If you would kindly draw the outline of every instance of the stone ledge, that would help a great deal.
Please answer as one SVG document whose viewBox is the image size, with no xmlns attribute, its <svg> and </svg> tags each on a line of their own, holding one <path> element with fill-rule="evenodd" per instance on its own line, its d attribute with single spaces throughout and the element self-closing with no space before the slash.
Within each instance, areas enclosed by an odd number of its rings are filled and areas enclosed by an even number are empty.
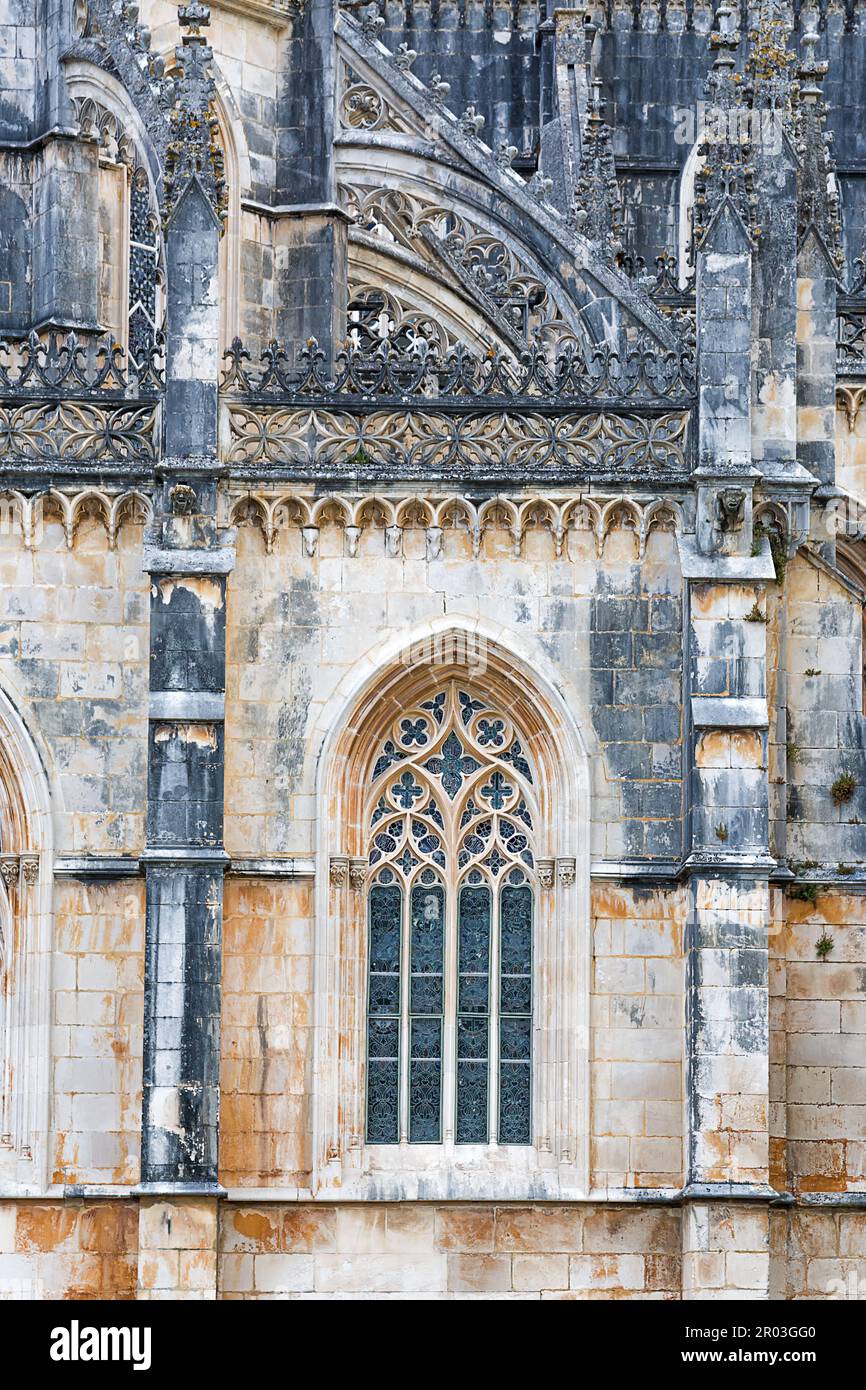
<svg viewBox="0 0 866 1390">
<path fill-rule="evenodd" d="M 140 872 L 140 862 L 137 857 L 117 856 L 83 856 L 58 856 L 54 862 L 54 875 L 59 878 L 80 879 L 119 879 L 138 876 Z"/>
<path fill-rule="evenodd" d="M 312 857 L 264 858 L 233 857 L 228 872 L 235 876 L 263 877 L 268 878 L 272 877 L 289 879 L 314 878 L 316 871 L 315 861 Z"/>
<path fill-rule="evenodd" d="M 724 555 L 706 555 L 698 551 L 694 536 L 677 535 L 683 577 L 689 579 L 712 581 L 743 582 L 770 581 L 775 579 L 776 573 L 768 539 L 764 537 L 759 555 L 732 556 Z"/>
<path fill-rule="evenodd" d="M 235 553 L 233 548 L 228 546 L 212 550 L 163 549 L 146 544 L 143 549 L 142 568 L 146 573 L 176 575 L 230 574 L 235 566 Z"/>
<path fill-rule="evenodd" d="M 187 691 L 151 691 L 149 698 L 149 718 L 153 721 L 223 721 L 225 717 L 225 692 Z"/>
<path fill-rule="evenodd" d="M 695 728 L 766 728 L 769 724 L 768 704 L 765 698 L 693 696 L 691 700 L 692 721 Z"/>
</svg>

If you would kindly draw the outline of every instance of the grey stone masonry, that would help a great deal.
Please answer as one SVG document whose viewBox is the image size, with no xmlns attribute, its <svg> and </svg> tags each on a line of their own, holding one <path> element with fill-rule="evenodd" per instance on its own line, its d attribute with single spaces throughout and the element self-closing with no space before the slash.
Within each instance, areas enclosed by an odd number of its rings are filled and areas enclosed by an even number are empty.
<svg viewBox="0 0 866 1390">
<path fill-rule="evenodd" d="M 725 198 L 703 240 L 697 258 L 696 284 L 699 361 L 699 463 L 711 469 L 724 462 L 726 470 L 734 471 L 751 465 L 752 258 L 750 237 L 732 201 Z"/>
</svg>

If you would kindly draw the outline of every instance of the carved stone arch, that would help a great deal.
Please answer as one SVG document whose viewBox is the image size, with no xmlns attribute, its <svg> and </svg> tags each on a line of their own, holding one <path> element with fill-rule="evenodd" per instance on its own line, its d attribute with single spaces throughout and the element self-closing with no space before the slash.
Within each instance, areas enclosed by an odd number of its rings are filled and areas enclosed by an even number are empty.
<svg viewBox="0 0 866 1390">
<path fill-rule="evenodd" d="M 83 58 L 71 57 L 63 61 L 67 94 L 73 103 L 89 100 L 106 109 L 114 118 L 120 131 L 125 133 L 134 144 L 147 168 L 155 203 L 157 203 L 162 172 L 160 162 L 159 144 L 154 140 L 152 131 L 143 118 L 133 98 L 127 89 L 117 77 Z"/>
<path fill-rule="evenodd" d="M 414 265 L 359 240 L 354 234 L 349 243 L 349 297 L 347 323 L 349 341 L 369 349 L 386 338 L 402 350 L 411 352 L 416 342 L 434 346 L 443 355 L 460 341 L 481 352 L 489 340 L 489 327 L 478 322 L 478 315 L 470 304 L 456 296 L 444 285 L 427 284 L 427 273 L 423 265 Z"/>
<path fill-rule="evenodd" d="M 117 306 L 116 313 L 102 311 L 102 320 L 128 351 L 131 361 L 143 366 L 159 341 L 163 317 L 163 291 L 165 252 L 159 209 L 159 193 L 162 175 L 157 144 L 125 87 L 115 77 L 91 63 L 75 57 L 66 64 L 66 88 L 82 131 L 98 139 L 106 157 L 100 159 L 99 183 L 100 247 L 110 256 L 100 282 L 111 282 L 114 288 L 108 299 Z M 112 180 L 105 190 L 103 180 Z M 101 225 L 104 217 L 110 226 Z"/>
<path fill-rule="evenodd" d="M 16 706 L 4 690 L 0 689 L 0 874 L 3 883 L 2 910 L 4 937 L 0 967 L 0 1188 L 25 1193 L 45 1190 L 48 1169 L 52 919 L 53 847 L 50 788 L 43 759 Z"/>
<path fill-rule="evenodd" d="M 783 503 L 773 499 L 767 499 L 755 504 L 753 515 L 753 526 L 760 525 L 768 529 L 777 531 L 784 542 L 788 542 L 790 530 L 790 519 L 787 508 Z"/>
<path fill-rule="evenodd" d="M 364 151 L 364 163 L 338 170 L 342 201 L 357 219 L 349 234 L 350 270 L 353 264 L 368 277 L 375 273 L 398 294 L 413 296 L 414 307 L 436 316 L 442 303 L 448 325 L 460 329 L 463 341 L 479 344 L 492 341 L 508 352 L 522 351 L 537 334 L 550 343 L 581 342 L 586 350 L 598 339 L 588 333 L 599 317 L 594 310 L 586 324 L 581 321 L 582 310 L 599 299 L 596 289 L 587 290 L 582 303 L 575 302 L 557 267 L 547 265 L 543 250 L 522 243 L 499 209 L 488 209 L 473 199 L 471 189 L 449 188 L 444 167 L 439 185 L 433 181 L 435 172 L 428 161 L 404 159 L 396 170 L 383 158 L 384 151 Z M 540 306 L 532 316 L 533 330 L 528 337 L 515 316 L 522 296 L 528 305 Z M 490 278 L 502 284 L 491 288 Z M 604 342 L 611 337 L 606 325 Z"/>
<path fill-rule="evenodd" d="M 315 1087 L 313 1101 L 313 1191 L 383 1197 L 525 1197 L 529 1191 L 551 1197 L 585 1193 L 588 1179 L 588 999 L 591 950 L 589 907 L 589 764 L 585 742 L 571 708 L 547 672 L 470 619 L 441 619 L 381 645 L 346 677 L 312 733 L 313 746 L 318 746 L 315 989 Z M 535 845 L 537 850 L 539 893 L 536 928 L 537 1050 L 532 1144 L 521 1150 L 491 1148 L 460 1164 L 446 1143 L 430 1150 L 375 1152 L 365 1143 L 363 1110 L 366 925 L 364 901 L 367 781 L 377 741 L 402 712 L 432 698 L 452 681 L 463 681 L 509 715 L 537 778 Z"/>
<path fill-rule="evenodd" d="M 357 75 L 417 136 L 393 128 L 346 131 L 338 147 L 338 179 L 347 183 L 377 181 L 441 202 L 447 188 L 447 207 L 476 226 L 479 233 L 495 236 L 520 249 L 532 273 L 564 307 L 571 335 L 583 341 L 586 326 L 603 335 L 592 340 L 621 346 L 635 335 L 646 334 L 665 348 L 677 348 L 677 337 L 644 290 L 615 267 L 600 259 L 591 243 L 538 196 L 466 123 L 443 105 L 441 86 L 438 93 L 403 73 L 379 45 L 371 41 L 343 10 L 336 21 L 337 50 Z"/>
</svg>

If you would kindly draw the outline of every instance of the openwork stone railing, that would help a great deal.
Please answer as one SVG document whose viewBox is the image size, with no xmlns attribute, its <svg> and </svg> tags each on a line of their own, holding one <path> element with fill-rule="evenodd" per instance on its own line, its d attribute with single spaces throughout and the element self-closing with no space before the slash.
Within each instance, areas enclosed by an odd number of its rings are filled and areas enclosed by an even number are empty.
<svg viewBox="0 0 866 1390">
<path fill-rule="evenodd" d="M 157 348 L 138 369 L 129 366 L 119 345 L 106 338 L 79 338 L 74 334 L 32 334 L 21 340 L 0 340 L 0 463 L 5 469 L 50 463 L 76 464 L 93 461 L 138 464 L 153 462 L 157 456 L 157 415 L 163 384 Z"/>
<path fill-rule="evenodd" d="M 672 400 L 685 404 L 695 393 L 695 362 L 693 354 L 640 346 L 622 355 L 609 347 L 596 347 L 588 357 L 571 344 L 552 356 L 540 345 L 514 358 L 493 350 L 481 358 L 460 345 L 444 355 L 418 337 L 402 345 L 384 341 L 373 352 L 348 347 L 337 355 L 335 372 L 329 374 L 325 356 L 313 339 L 298 354 L 295 364 L 282 346 L 274 341 L 261 353 L 262 369 L 255 370 L 241 340 L 236 338 L 225 355 L 228 365 L 222 383 L 225 392 L 260 397 L 282 396 L 433 397 L 439 405 L 450 399 L 459 404 L 484 403 L 489 399 L 546 403 L 556 407 L 590 402 L 636 400 L 668 407 Z"/>
<path fill-rule="evenodd" d="M 689 470 L 688 422 L 695 389 L 695 364 L 691 353 L 636 348 L 623 355 L 602 347 L 587 357 L 571 347 L 552 357 L 539 347 L 513 358 L 494 352 L 480 358 L 459 347 L 443 355 L 419 339 L 397 344 L 385 341 L 372 351 L 349 347 L 338 355 L 333 373 L 313 341 L 293 361 L 279 344 L 271 344 L 255 369 L 241 341 L 233 342 L 223 383 L 223 455 L 233 467 L 276 472 L 282 476 L 316 478 L 343 476 L 423 478 L 446 475 L 477 479 L 680 476 Z"/>
<path fill-rule="evenodd" d="M 837 322 L 837 374 L 843 376 L 863 376 L 866 372 L 866 300 L 840 302 Z"/>
</svg>

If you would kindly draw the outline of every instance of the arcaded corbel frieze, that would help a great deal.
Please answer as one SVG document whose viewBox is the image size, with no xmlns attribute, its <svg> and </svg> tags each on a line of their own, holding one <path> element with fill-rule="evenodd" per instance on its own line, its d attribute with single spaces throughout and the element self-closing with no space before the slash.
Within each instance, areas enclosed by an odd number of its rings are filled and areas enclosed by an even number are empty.
<svg viewBox="0 0 866 1390">
<path fill-rule="evenodd" d="M 552 490 L 504 491 L 482 500 L 465 493 L 434 490 L 317 494 L 265 486 L 242 490 L 236 484 L 228 494 L 226 515 L 233 524 L 255 526 L 264 535 L 266 553 L 273 553 L 280 531 L 293 528 L 299 530 L 305 556 L 311 559 L 317 555 L 321 524 L 331 523 L 343 529 L 348 557 L 357 557 L 364 530 L 380 530 L 387 558 L 401 557 L 406 529 L 422 529 L 425 534 L 425 558 L 432 562 L 442 557 L 448 530 L 463 530 L 470 539 L 474 559 L 479 557 L 486 532 L 503 528 L 510 536 L 512 559 L 525 555 L 527 537 L 540 530 L 550 537 L 554 555 L 561 559 L 567 552 L 568 535 L 584 531 L 592 537 L 596 555 L 602 559 L 608 536 L 624 530 L 634 535 L 638 560 L 643 559 L 650 534 L 658 530 L 680 534 L 687 525 L 685 499 L 666 495 L 590 494 Z"/>
</svg>

